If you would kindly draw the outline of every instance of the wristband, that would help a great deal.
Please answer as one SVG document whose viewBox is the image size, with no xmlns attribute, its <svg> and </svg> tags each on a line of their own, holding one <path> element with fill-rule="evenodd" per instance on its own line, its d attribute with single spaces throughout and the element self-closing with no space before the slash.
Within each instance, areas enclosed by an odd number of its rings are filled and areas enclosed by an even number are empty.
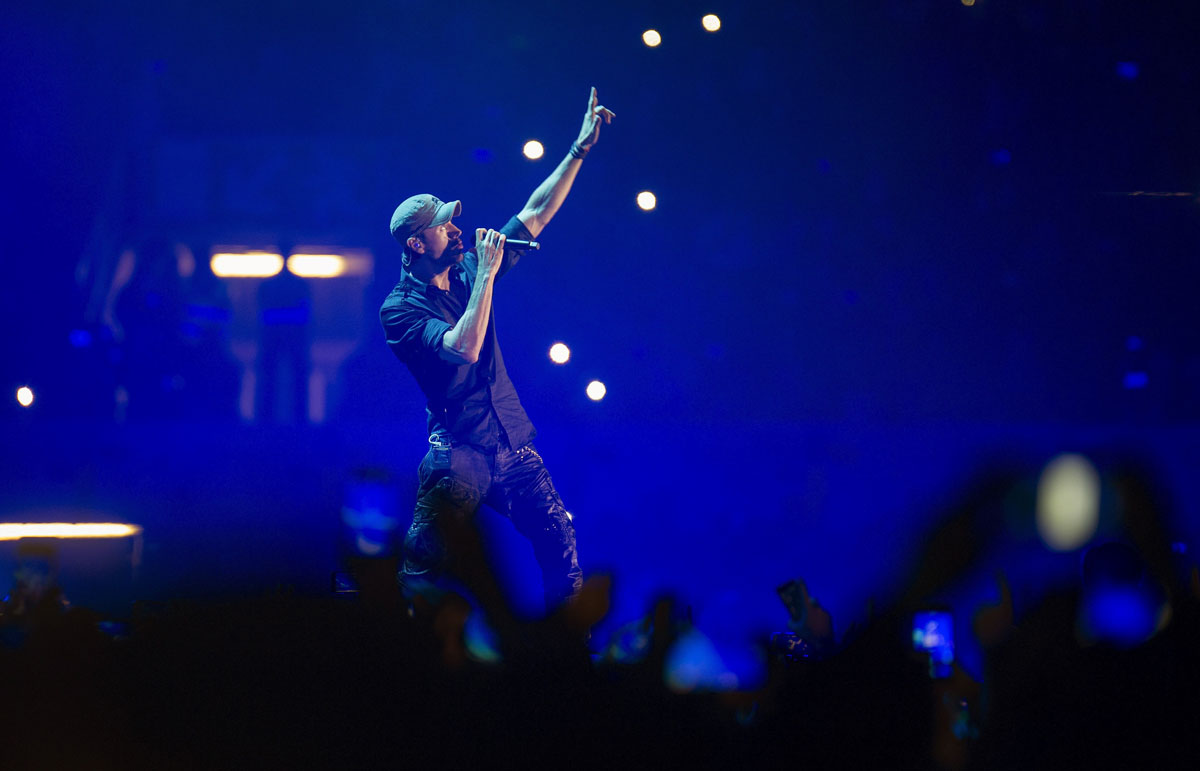
<svg viewBox="0 0 1200 771">
<path fill-rule="evenodd" d="M 569 152 L 572 157 L 581 160 L 586 157 L 590 149 L 581 147 L 577 142 L 572 144 Z"/>
</svg>

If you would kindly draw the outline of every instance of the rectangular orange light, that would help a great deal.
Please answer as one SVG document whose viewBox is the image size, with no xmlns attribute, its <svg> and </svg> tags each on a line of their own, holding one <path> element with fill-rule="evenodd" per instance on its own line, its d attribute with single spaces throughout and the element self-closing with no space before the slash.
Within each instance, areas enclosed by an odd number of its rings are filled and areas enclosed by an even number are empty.
<svg viewBox="0 0 1200 771">
<path fill-rule="evenodd" d="M 267 278 L 277 274 L 284 268 L 284 260 L 282 255 L 275 253 L 255 251 L 237 253 L 227 252 L 213 254 L 210 263 L 211 268 L 214 274 L 219 277 L 246 277 Z"/>
<path fill-rule="evenodd" d="M 136 535 L 143 530 L 139 526 L 120 523 L 0 523 L 0 541 L 9 540 L 18 540 L 22 538 L 118 538 Z"/>
<path fill-rule="evenodd" d="M 329 278 L 341 276 L 346 270 L 346 260 L 343 256 L 335 254 L 304 254 L 296 253 L 287 258 L 287 267 L 290 272 L 298 276 L 308 278 Z"/>
</svg>

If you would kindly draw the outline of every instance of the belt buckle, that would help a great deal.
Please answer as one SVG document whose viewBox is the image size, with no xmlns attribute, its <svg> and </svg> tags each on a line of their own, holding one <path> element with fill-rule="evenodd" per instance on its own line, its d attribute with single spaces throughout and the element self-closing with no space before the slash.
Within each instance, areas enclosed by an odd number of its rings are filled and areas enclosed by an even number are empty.
<svg viewBox="0 0 1200 771">
<path fill-rule="evenodd" d="M 449 450 L 452 446 L 450 439 L 444 435 L 435 433 L 429 435 L 428 442 L 433 448 L 441 450 Z"/>
</svg>

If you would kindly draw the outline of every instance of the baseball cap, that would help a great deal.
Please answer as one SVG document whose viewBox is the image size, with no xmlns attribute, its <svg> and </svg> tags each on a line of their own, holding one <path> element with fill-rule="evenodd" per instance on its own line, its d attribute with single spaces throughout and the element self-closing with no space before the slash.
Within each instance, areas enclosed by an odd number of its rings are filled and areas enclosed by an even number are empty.
<svg viewBox="0 0 1200 771">
<path fill-rule="evenodd" d="M 461 214 L 462 207 L 460 201 L 443 202 L 435 196 L 428 194 L 419 194 L 406 199 L 396 208 L 391 218 L 390 229 L 393 236 L 402 246 L 409 237 L 428 228 L 447 223 L 453 217 Z"/>
</svg>

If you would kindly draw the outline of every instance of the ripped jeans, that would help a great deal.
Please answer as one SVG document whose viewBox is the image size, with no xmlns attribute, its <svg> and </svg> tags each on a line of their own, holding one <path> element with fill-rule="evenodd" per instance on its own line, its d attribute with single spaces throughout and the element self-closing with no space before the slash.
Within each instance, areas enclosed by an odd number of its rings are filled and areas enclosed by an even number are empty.
<svg viewBox="0 0 1200 771">
<path fill-rule="evenodd" d="M 515 450 L 503 443 L 493 456 L 466 445 L 452 445 L 446 438 L 433 436 L 430 449 L 420 464 L 418 497 L 412 524 L 404 539 L 403 566 L 400 579 L 407 589 L 423 585 L 438 585 L 458 560 L 482 559 L 482 554 L 449 554 L 437 519 L 449 516 L 472 527 L 479 505 L 484 502 L 508 517 L 518 531 L 530 541 L 542 574 L 547 611 L 552 611 L 582 587 L 582 572 L 578 563 L 575 532 L 569 516 L 538 453 L 531 443 Z"/>
</svg>

